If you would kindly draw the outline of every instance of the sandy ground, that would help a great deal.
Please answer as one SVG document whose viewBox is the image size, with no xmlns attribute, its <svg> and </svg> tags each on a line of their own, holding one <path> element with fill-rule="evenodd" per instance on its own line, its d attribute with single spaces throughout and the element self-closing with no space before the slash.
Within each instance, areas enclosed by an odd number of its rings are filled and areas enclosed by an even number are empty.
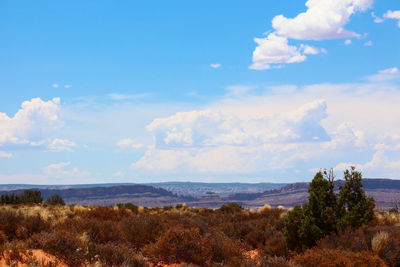
<svg viewBox="0 0 400 267">
<path fill-rule="evenodd" d="M 45 263 L 53 262 L 57 262 L 58 265 L 56 266 L 63 267 L 67 267 L 69 266 L 61 262 L 54 256 L 47 253 L 42 250 L 31 250 L 34 258 L 40 263 L 42 262 Z M 7 254 L 8 253 L 4 253 L 4 258 L 0 259 L 0 266 L 5 266 L 3 267 L 10 266 L 6 264 Z M 14 264 L 13 265 L 13 266 L 18 267 L 27 267 L 30 265 L 19 262 Z"/>
</svg>

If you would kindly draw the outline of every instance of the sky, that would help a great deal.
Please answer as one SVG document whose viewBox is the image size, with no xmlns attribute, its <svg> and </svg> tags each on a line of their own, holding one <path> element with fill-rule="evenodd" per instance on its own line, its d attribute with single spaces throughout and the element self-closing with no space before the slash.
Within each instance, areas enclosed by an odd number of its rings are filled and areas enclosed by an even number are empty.
<svg viewBox="0 0 400 267">
<path fill-rule="evenodd" d="M 318 0 L 186 1 L 180 0 L 154 1 L 62 0 L 58 1 L 0 0 L 0 183 L 69 184 L 116 182 L 140 183 L 170 181 L 227 182 L 285 182 L 309 181 L 320 168 L 334 168 L 339 179 L 344 169 L 354 165 L 365 177 L 400 179 L 400 0 Z"/>
</svg>

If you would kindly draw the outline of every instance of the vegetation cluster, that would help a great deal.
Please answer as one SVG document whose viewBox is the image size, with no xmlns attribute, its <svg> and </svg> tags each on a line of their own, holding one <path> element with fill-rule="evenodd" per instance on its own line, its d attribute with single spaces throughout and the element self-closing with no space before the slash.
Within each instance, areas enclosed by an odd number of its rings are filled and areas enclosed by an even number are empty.
<svg viewBox="0 0 400 267">
<path fill-rule="evenodd" d="M 234 203 L 215 209 L 196 208 L 188 207 L 184 204 L 173 207 L 153 208 L 138 207 L 130 203 L 117 205 L 112 207 L 42 204 L 9 204 L 0 206 L 0 256 L 10 267 L 16 262 L 24 262 L 30 266 L 161 266 L 171 264 L 178 266 L 261 266 L 400 266 L 400 214 L 393 211 L 377 211 L 370 213 L 371 201 L 356 183 L 361 176 L 352 169 L 348 173 L 349 183 L 344 184 L 338 193 L 330 187 L 330 174 L 318 173 L 310 186 L 310 199 L 307 205 L 287 210 L 281 207 L 273 208 L 267 205 L 257 210 L 246 209 Z M 31 251 L 38 250 L 53 255 L 57 259 L 45 262 L 34 258 Z M 308 239 L 308 227 L 315 229 L 315 235 Z M 360 213 L 361 209 L 358 205 L 366 205 L 367 210 Z M 353 198 L 356 196 L 361 196 L 361 202 Z M 320 197 L 326 201 L 318 205 Z M 304 237 L 304 246 L 299 240 Z"/>
</svg>

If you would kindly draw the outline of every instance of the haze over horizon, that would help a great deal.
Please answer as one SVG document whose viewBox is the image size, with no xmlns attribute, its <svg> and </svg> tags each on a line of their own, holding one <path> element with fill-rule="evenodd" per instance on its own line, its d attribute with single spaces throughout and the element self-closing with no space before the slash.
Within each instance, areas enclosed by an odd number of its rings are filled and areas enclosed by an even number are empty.
<svg viewBox="0 0 400 267">
<path fill-rule="evenodd" d="M 338 178 L 342 178 L 340 171 L 354 164 L 366 177 L 400 179 L 400 2 L 396 0 L 327 0 L 239 1 L 123 1 L 113 2 L 102 0 L 76 1 L 22 1 L 2 0 L 0 8 L 0 183 L 61 184 L 185 181 L 206 182 L 267 182 L 286 183 L 311 180 L 315 172 L 321 168 L 335 168 Z"/>
</svg>

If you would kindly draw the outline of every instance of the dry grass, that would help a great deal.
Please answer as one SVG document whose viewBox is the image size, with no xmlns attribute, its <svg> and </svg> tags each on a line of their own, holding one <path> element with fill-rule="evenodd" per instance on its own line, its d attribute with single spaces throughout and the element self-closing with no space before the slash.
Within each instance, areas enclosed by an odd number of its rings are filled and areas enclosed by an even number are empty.
<svg viewBox="0 0 400 267">
<path fill-rule="evenodd" d="M 383 225 L 389 225 L 396 226 L 400 226 L 400 213 L 385 211 L 387 212 L 375 212 L 375 217 L 378 222 L 378 224 Z"/>
</svg>

